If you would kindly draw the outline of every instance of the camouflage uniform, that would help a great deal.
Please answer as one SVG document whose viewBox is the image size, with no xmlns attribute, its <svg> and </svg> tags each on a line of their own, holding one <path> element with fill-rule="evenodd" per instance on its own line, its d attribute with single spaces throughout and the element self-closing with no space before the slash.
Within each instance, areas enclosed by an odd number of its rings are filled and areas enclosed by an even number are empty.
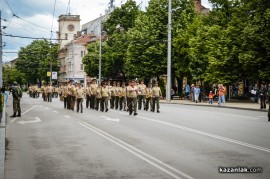
<svg viewBox="0 0 270 179">
<path fill-rule="evenodd" d="M 14 83 L 16 86 L 12 87 L 11 91 L 12 89 L 13 101 L 13 108 L 14 114 L 10 117 L 21 117 L 21 113 L 20 100 L 22 96 L 21 97 L 22 92 L 21 88 L 18 86 L 16 85 L 18 84 L 14 82 Z M 17 113 L 18 111 L 18 115 L 16 115 Z"/>
</svg>

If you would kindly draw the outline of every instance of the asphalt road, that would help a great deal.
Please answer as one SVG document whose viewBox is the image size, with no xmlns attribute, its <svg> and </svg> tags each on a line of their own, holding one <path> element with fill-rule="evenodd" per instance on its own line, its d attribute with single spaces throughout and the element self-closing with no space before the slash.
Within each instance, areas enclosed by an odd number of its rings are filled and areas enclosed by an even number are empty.
<svg viewBox="0 0 270 179">
<path fill-rule="evenodd" d="M 110 110 L 107 113 L 88 109 L 84 109 L 84 113 L 78 113 L 63 109 L 63 103 L 53 98 L 53 103 L 43 102 L 41 98 L 33 99 L 25 95 L 21 103 L 23 111 L 23 117 L 14 119 L 10 118 L 7 127 L 7 136 L 8 140 L 5 175 L 6 179 L 74 179 L 105 178 L 112 179 L 125 178 L 129 179 L 136 178 L 197 178 L 201 179 L 232 178 L 270 178 L 270 124 L 267 120 L 267 113 L 253 111 L 168 104 L 161 104 L 161 113 L 139 111 L 139 116 L 129 116 L 127 112 L 114 110 Z M 260 167 L 264 170 L 260 173 L 220 173 L 219 167 Z M 12 110 L 10 100 L 8 110 L 10 115 Z"/>
</svg>

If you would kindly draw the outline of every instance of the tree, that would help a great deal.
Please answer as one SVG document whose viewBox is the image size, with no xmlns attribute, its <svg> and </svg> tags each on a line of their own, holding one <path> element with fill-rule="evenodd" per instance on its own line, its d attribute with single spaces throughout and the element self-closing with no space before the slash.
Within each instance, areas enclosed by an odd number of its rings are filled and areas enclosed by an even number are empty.
<svg viewBox="0 0 270 179">
<path fill-rule="evenodd" d="M 18 71 L 15 67 L 5 66 L 3 68 L 3 79 L 4 83 L 9 84 L 13 84 L 14 81 L 18 82 L 20 84 L 25 84 L 27 82 L 25 78 L 25 74 Z"/>
<path fill-rule="evenodd" d="M 57 59 L 57 52 L 58 48 L 57 44 L 52 44 L 51 42 L 44 40 L 36 40 L 26 47 L 20 49 L 18 57 L 18 59 L 16 62 L 16 69 L 20 72 L 25 74 L 25 76 L 26 80 L 30 83 L 35 83 L 40 82 L 46 80 L 48 83 L 49 79 L 47 77 L 47 73 L 50 69 L 50 65 L 52 62 L 52 71 L 59 71 L 59 67 Z"/>
<path fill-rule="evenodd" d="M 85 66 L 85 68 L 84 69 L 88 76 L 97 77 L 99 73 L 99 51 L 100 43 L 98 42 L 94 43 L 89 44 L 87 48 L 88 52 L 83 58 L 83 63 Z"/>
<path fill-rule="evenodd" d="M 109 18 L 104 25 L 104 29 L 108 31 L 109 38 L 106 43 L 104 57 L 104 75 L 113 79 L 120 78 L 125 78 L 125 73 L 124 66 L 127 55 L 126 50 L 128 47 L 129 42 L 127 36 L 128 31 L 133 27 L 136 18 L 139 12 L 138 6 L 137 6 L 135 1 L 129 0 L 119 8 L 117 8 L 111 13 Z"/>
</svg>

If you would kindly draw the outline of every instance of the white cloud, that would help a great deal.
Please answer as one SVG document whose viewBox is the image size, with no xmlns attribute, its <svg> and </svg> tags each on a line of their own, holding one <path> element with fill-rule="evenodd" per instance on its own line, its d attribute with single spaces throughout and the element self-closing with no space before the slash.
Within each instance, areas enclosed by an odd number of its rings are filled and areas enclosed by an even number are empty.
<svg viewBox="0 0 270 179">
<path fill-rule="evenodd" d="M 10 5 L 16 15 L 17 15 L 23 19 L 37 25 L 44 27 L 45 28 L 41 28 L 26 22 L 14 17 L 8 28 L 4 32 L 8 34 L 24 36 L 37 37 L 42 37 L 49 38 L 52 22 L 53 5 L 54 1 L 52 0 L 48 1 L 30 0 L 9 0 Z M 105 13 L 105 10 L 108 6 L 109 0 L 70 0 L 70 13 L 76 15 L 80 15 L 81 19 L 81 25 L 99 17 L 100 15 Z M 6 42 L 6 47 L 3 48 L 4 52 L 11 51 L 18 51 L 20 47 L 24 47 L 31 43 L 32 40 L 28 39 L 23 39 L 7 37 L 3 37 L 3 42 Z M 57 0 L 55 8 L 55 15 L 53 25 L 53 30 L 54 32 L 58 30 L 58 15 L 66 14 L 69 0 Z M 4 19 L 5 18 L 9 20 L 12 18 L 12 14 L 4 0 L 1 0 L 1 5 L 0 9 L 4 15 Z M 17 57 L 15 54 L 4 53 L 3 61 L 9 61 Z M 139 4 L 141 9 L 145 9 L 149 1 L 150 0 L 134 0 Z M 128 0 L 115 0 L 115 5 L 119 7 L 120 5 L 125 3 Z M 211 4 L 206 0 L 202 0 L 202 4 L 207 8 L 211 8 Z M 10 21 L 2 23 L 2 25 L 8 25 Z M 53 38 L 57 38 L 55 32 Z"/>
</svg>

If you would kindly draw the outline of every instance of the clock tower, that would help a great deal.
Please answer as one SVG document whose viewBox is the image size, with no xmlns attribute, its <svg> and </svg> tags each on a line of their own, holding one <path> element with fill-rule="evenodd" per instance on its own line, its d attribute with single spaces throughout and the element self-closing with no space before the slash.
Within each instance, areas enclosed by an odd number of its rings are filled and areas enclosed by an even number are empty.
<svg viewBox="0 0 270 179">
<path fill-rule="evenodd" d="M 58 41 L 59 47 L 60 49 L 66 45 L 69 42 L 74 39 L 77 34 L 80 30 L 80 16 L 78 15 L 60 15 L 58 21 L 59 26 L 58 35 Z"/>
</svg>

